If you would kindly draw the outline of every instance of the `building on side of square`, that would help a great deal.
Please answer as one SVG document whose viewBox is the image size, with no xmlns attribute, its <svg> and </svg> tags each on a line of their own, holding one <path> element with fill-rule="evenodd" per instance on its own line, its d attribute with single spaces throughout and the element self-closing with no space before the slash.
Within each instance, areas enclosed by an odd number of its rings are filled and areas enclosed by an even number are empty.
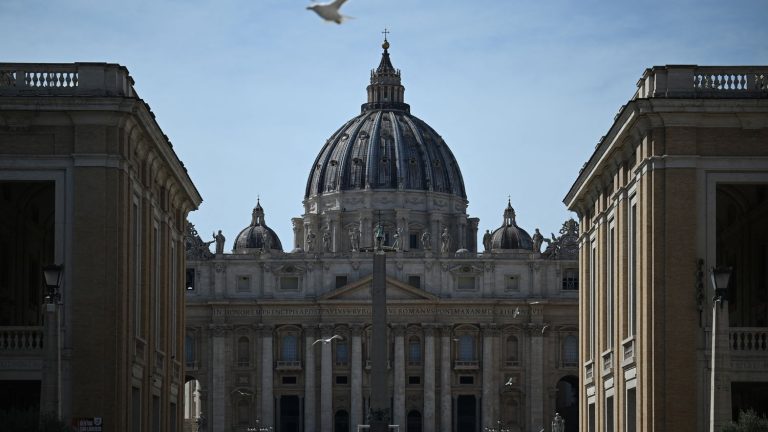
<svg viewBox="0 0 768 432">
<path fill-rule="evenodd" d="M 294 237 L 284 252 L 282 240 L 266 225 L 264 208 L 257 202 L 249 225 L 236 236 L 232 253 L 224 253 L 223 234 L 213 254 L 191 226 L 188 239 L 186 356 L 189 430 L 197 420 L 203 430 L 243 430 L 270 426 L 281 432 L 354 431 L 367 421 L 369 399 L 372 254 L 374 227 L 381 222 L 387 250 L 387 289 L 389 332 L 389 386 L 392 397 L 391 421 L 405 431 L 478 431 L 504 421 L 515 432 L 548 426 L 557 408 L 566 414 L 569 431 L 576 430 L 577 344 L 577 223 L 570 219 L 542 253 L 543 235 L 530 235 L 517 224 L 511 202 L 503 210 L 502 226 L 484 236 L 485 252 L 477 252 L 478 219 L 467 216 L 467 199 L 459 166 L 443 139 L 405 105 L 399 71 L 392 66 L 386 40 L 380 65 L 372 73 L 367 100 L 360 115 L 347 122 L 326 141 L 310 171 L 304 198 L 304 215 L 293 219 Z M 342 336 L 327 344 L 315 341 L 336 335 Z"/>
<path fill-rule="evenodd" d="M 198 206 L 202 199 L 148 106 L 135 92 L 132 79 L 124 66 L 103 63 L 41 64 L 0 63 L 0 292 L 0 410 L 14 409 L 52 412 L 68 425 L 74 419 L 98 422 L 109 431 L 177 430 L 182 421 L 184 306 L 184 239 L 187 214 Z M 42 268 L 51 264 L 62 265 L 58 296 L 45 296 Z"/>
<path fill-rule="evenodd" d="M 742 409 L 753 407 L 765 413 L 768 402 L 768 317 L 768 272 L 768 67 L 730 67 L 662 66 L 645 70 L 634 96 L 616 115 L 612 126 L 596 147 L 563 201 L 580 216 L 580 327 L 580 395 L 581 431 L 676 431 L 718 430 Z M 729 296 L 717 308 L 715 381 L 710 382 L 714 290 L 710 281 L 711 267 L 732 266 Z M 714 391 L 714 410 L 709 409 Z"/>
</svg>

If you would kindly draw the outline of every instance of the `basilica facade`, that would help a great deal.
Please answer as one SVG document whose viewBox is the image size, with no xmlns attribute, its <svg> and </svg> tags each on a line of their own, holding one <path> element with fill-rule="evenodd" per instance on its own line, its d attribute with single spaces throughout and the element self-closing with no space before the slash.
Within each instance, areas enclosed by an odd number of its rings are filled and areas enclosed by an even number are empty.
<svg viewBox="0 0 768 432">
<path fill-rule="evenodd" d="M 566 418 L 566 430 L 577 430 L 578 396 L 578 224 L 567 220 L 558 234 L 544 239 L 537 228 L 533 236 L 517 224 L 511 201 L 499 207 L 500 223 L 482 235 L 482 252 L 478 246 L 479 219 L 467 215 L 468 201 L 458 163 L 440 135 L 409 111 L 399 70 L 393 68 L 385 40 L 380 65 L 372 72 L 361 114 L 348 121 L 325 142 L 309 172 L 301 216 L 293 219 L 293 238 L 285 242 L 266 224 L 266 210 L 258 200 L 246 226 L 229 245 L 220 231 L 214 242 L 204 242 L 190 224 L 186 230 L 187 268 L 185 361 L 187 380 L 185 413 L 188 429 L 207 431 L 273 430 L 283 432 L 356 431 L 370 416 L 371 314 L 374 232 L 378 226 L 387 255 L 386 286 L 388 326 L 388 390 L 392 408 L 385 414 L 400 431 L 480 431 L 484 427 L 503 427 L 513 431 L 548 429 L 556 410 Z"/>
</svg>

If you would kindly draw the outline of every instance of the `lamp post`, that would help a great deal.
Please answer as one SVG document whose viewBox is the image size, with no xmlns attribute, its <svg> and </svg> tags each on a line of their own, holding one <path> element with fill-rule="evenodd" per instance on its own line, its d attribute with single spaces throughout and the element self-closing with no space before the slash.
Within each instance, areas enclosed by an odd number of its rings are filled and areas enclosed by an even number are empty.
<svg viewBox="0 0 768 432">
<path fill-rule="evenodd" d="M 564 432 L 565 430 L 565 421 L 563 417 L 558 413 L 556 412 L 552 422 L 551 427 L 552 432 Z"/>
<path fill-rule="evenodd" d="M 59 303 L 61 298 L 59 291 L 61 281 L 62 269 L 61 265 L 52 264 L 42 267 L 43 281 L 47 294 L 44 299 L 44 311 L 45 315 L 44 328 L 44 383 L 42 383 L 41 396 L 42 401 L 41 410 L 48 412 L 56 412 L 57 418 L 61 421 L 61 341 Z"/>
<path fill-rule="evenodd" d="M 711 331 L 712 335 L 711 350 L 711 367 L 710 390 L 710 432 L 715 432 L 715 422 L 716 416 L 715 412 L 717 387 L 716 382 L 716 355 L 718 328 L 717 318 L 718 304 L 721 309 L 723 306 L 723 301 L 727 301 L 727 292 L 731 274 L 732 268 L 724 265 L 719 267 L 713 267 L 710 274 L 713 288 L 715 292 L 712 302 L 713 311 L 712 326 Z"/>
</svg>

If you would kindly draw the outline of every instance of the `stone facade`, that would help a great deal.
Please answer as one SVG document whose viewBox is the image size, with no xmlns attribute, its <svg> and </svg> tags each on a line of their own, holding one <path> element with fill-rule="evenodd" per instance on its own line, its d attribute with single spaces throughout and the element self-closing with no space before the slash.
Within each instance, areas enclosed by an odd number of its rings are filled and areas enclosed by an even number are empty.
<svg viewBox="0 0 768 432">
<path fill-rule="evenodd" d="M 202 240 L 192 235 L 188 270 L 186 359 L 191 391 L 200 403 L 188 412 L 190 430 L 197 420 L 202 430 L 243 430 L 272 427 L 281 432 L 354 431 L 372 415 L 385 415 L 403 431 L 478 431 L 503 421 L 516 431 L 539 429 L 550 423 L 556 409 L 568 410 L 569 430 L 575 430 L 577 372 L 577 223 L 569 220 L 558 235 L 547 240 L 546 251 L 534 250 L 531 236 L 516 224 L 511 203 L 503 210 L 505 223 L 492 234 L 500 240 L 481 253 L 477 247 L 478 219 L 467 216 L 467 201 L 460 169 L 442 138 L 427 125 L 410 114 L 398 71 L 391 64 L 386 41 L 380 66 L 373 71 L 363 114 L 347 122 L 326 142 L 308 176 L 303 215 L 293 219 L 294 239 L 284 252 L 263 219 L 265 211 L 258 202 L 250 225 L 235 238 L 232 253 L 198 253 Z M 371 413 L 371 294 L 374 234 L 378 225 L 387 256 L 386 287 L 389 335 L 386 342 L 391 410 Z M 317 342 L 338 335 L 330 343 Z"/>
<path fill-rule="evenodd" d="M 768 67 L 729 67 L 667 66 L 646 69 L 633 98 L 620 110 L 607 134 L 601 139 L 564 200 L 569 208 L 579 213 L 581 229 L 580 273 L 581 381 L 580 397 L 581 431 L 687 431 L 718 430 L 741 409 L 753 407 L 765 413 L 768 375 L 765 340 L 768 336 L 766 278 L 768 154 Z M 714 292 L 710 282 L 710 268 L 724 265 L 734 268 L 729 296 L 713 306 Z M 712 353 L 713 311 L 717 312 L 714 365 Z M 712 365 L 716 372 L 712 382 Z"/>
<path fill-rule="evenodd" d="M 103 63 L 67 64 L 0 64 L 0 231 L 1 247 L 0 306 L 0 381 L 3 388 L 3 407 L 27 408 L 39 405 L 42 411 L 52 411 L 63 420 L 101 418 L 106 431 L 176 430 L 182 420 L 183 287 L 185 262 L 184 241 L 186 215 L 202 200 L 146 103 L 137 96 L 127 69 L 119 65 Z M 41 268 L 50 263 L 64 266 L 58 300 L 44 306 Z"/>
</svg>

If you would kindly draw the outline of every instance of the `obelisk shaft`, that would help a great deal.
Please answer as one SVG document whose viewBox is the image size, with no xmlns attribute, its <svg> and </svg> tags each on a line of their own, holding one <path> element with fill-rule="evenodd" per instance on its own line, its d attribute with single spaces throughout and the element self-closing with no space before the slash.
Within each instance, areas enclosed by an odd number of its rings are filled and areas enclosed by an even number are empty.
<svg viewBox="0 0 768 432">
<path fill-rule="evenodd" d="M 387 360 L 388 356 L 386 304 L 386 257 L 384 252 L 380 250 L 374 253 L 374 259 L 372 289 L 372 319 L 373 325 L 372 332 L 371 355 L 372 362 L 371 375 L 371 417 L 370 422 L 371 432 L 387 432 L 389 415 L 390 399 L 387 383 Z"/>
</svg>

